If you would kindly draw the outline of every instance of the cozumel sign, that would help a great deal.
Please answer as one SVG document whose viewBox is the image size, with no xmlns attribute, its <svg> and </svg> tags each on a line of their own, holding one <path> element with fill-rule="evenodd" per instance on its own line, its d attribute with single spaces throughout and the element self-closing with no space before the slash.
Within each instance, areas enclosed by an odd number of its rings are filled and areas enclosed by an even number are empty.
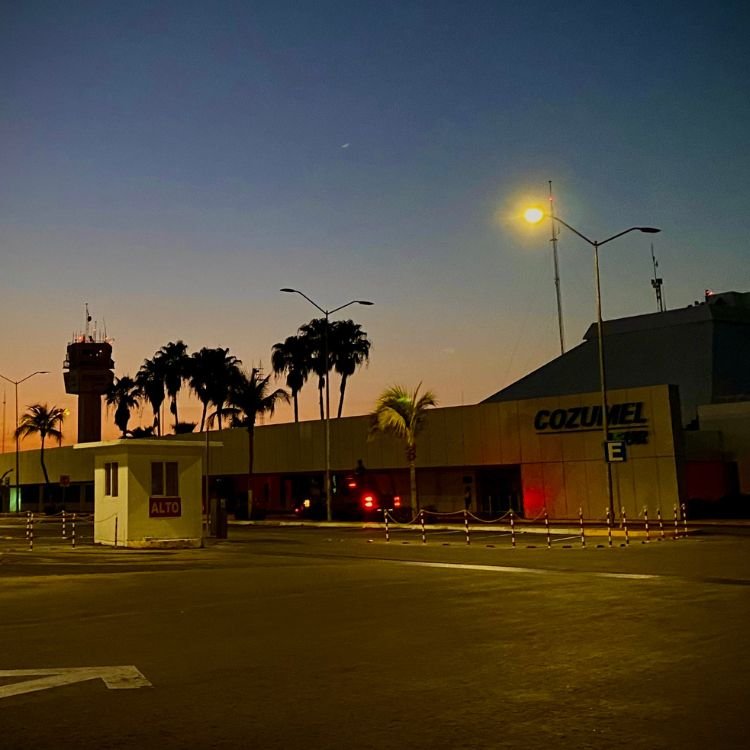
<svg viewBox="0 0 750 750">
<path fill-rule="evenodd" d="M 576 406 L 551 410 L 543 409 L 538 411 L 534 418 L 534 428 L 538 434 L 554 434 L 602 430 L 602 405 L 595 406 Z M 622 435 L 629 444 L 648 442 L 648 420 L 644 413 L 644 402 L 626 402 L 609 405 L 607 411 L 609 430 Z"/>
</svg>

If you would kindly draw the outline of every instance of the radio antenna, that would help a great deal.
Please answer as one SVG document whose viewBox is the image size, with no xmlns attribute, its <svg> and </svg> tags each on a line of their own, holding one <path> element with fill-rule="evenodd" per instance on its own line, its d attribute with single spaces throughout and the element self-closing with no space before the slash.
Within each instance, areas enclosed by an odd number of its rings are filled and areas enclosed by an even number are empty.
<svg viewBox="0 0 750 750">
<path fill-rule="evenodd" d="M 560 348 L 561 354 L 565 354 L 564 327 L 562 309 L 558 256 L 558 238 L 554 207 L 554 201 L 552 187 L 552 181 L 548 180 L 550 210 L 549 210 L 551 230 L 551 240 L 553 251 L 554 277 L 558 318 Z"/>
<path fill-rule="evenodd" d="M 658 312 L 666 312 L 666 304 L 662 289 L 663 283 L 663 279 L 657 276 L 658 262 L 655 256 L 653 243 L 651 243 L 651 254 L 653 269 L 653 279 L 651 280 L 651 284 L 655 292 Z"/>
</svg>

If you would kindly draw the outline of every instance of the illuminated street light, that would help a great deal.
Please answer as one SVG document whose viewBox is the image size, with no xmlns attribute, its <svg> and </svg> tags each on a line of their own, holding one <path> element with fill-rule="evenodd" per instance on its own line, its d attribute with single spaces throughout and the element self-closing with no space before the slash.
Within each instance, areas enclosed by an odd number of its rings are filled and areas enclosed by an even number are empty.
<svg viewBox="0 0 750 750">
<path fill-rule="evenodd" d="M 291 288 L 281 288 L 281 292 L 298 294 L 309 302 L 325 316 L 323 361 L 326 368 L 325 377 L 325 416 L 324 420 L 325 430 L 325 481 L 326 515 L 328 521 L 332 521 L 330 462 L 330 412 L 329 389 L 328 346 L 329 315 L 355 304 L 370 306 L 375 303 L 365 300 L 352 300 L 340 306 L 330 310 L 325 309 L 299 290 Z"/>
<path fill-rule="evenodd" d="M 20 438 L 18 434 L 19 421 L 18 398 L 18 386 L 35 375 L 40 374 L 48 374 L 48 371 L 36 371 L 17 381 L 0 374 L 0 378 L 14 385 L 15 389 L 15 429 L 14 433 L 15 437 L 15 484 L 16 490 L 15 494 L 16 502 L 16 508 L 20 511 L 20 482 L 19 453 L 20 447 L 19 442 Z"/>
<path fill-rule="evenodd" d="M 606 444 L 609 439 L 609 428 L 607 394 L 607 385 L 605 363 L 601 297 L 599 265 L 599 247 L 633 231 L 637 231 L 650 234 L 659 233 L 660 229 L 652 227 L 637 226 L 626 229 L 601 241 L 592 240 L 567 223 L 558 216 L 546 213 L 537 207 L 531 207 L 524 212 L 524 217 L 528 223 L 536 224 L 546 217 L 562 225 L 589 244 L 594 248 L 594 259 L 596 303 L 598 352 L 602 414 L 602 425 L 605 451 Z M 607 480 L 608 505 L 611 519 L 615 519 L 611 464 L 605 452 L 605 459 Z"/>
</svg>

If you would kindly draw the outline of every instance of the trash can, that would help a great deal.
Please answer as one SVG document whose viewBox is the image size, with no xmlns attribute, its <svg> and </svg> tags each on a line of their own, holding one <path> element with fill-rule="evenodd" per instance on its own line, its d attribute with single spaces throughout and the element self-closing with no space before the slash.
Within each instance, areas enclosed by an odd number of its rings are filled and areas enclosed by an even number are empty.
<svg viewBox="0 0 750 750">
<path fill-rule="evenodd" d="M 211 498 L 209 507 L 210 511 L 209 536 L 218 539 L 227 539 L 227 523 L 226 498 Z"/>
</svg>

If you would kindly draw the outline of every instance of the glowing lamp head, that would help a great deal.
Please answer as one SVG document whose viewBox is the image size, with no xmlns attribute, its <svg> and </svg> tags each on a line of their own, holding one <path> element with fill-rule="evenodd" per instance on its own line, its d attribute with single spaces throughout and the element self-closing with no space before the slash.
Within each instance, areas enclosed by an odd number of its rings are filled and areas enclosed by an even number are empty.
<svg viewBox="0 0 750 750">
<path fill-rule="evenodd" d="M 524 213 L 524 218 L 528 223 L 532 224 L 536 224 L 540 222 L 545 216 L 544 212 L 541 209 L 534 207 L 527 209 Z"/>
</svg>

